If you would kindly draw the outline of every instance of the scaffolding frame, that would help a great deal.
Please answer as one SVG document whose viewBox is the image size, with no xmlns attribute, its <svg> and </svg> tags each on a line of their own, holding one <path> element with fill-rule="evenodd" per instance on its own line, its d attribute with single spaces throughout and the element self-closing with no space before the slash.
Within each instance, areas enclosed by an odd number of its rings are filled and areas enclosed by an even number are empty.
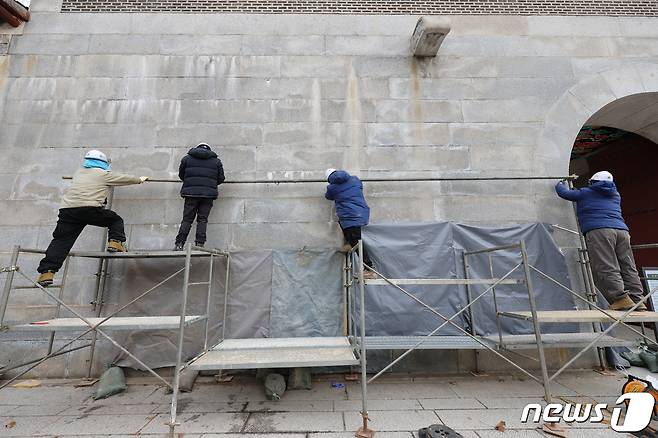
<svg viewBox="0 0 658 438">
<path fill-rule="evenodd" d="M 551 383 L 580 357 L 593 347 L 610 346 L 606 335 L 620 323 L 650 343 L 656 342 L 629 325 L 629 318 L 642 322 L 658 320 L 658 312 L 634 312 L 640 304 L 645 302 L 658 291 L 658 286 L 648 293 L 628 311 L 618 312 L 603 309 L 591 300 L 592 296 L 589 292 L 584 297 L 536 267 L 529 262 L 525 240 L 513 244 L 464 252 L 463 257 L 466 279 L 394 279 L 388 278 L 374 268 L 363 263 L 363 242 L 361 241 L 346 254 L 346 268 L 348 281 L 346 285 L 348 301 L 348 336 L 355 340 L 361 358 L 362 410 L 363 426 L 356 435 L 362 437 L 372 437 L 372 431 L 368 428 L 367 385 L 373 382 L 409 354 L 424 347 L 443 328 L 449 324 L 465 335 L 482 349 L 487 350 L 530 378 L 543 386 L 545 401 L 552 402 Z M 366 332 L 365 305 L 365 285 L 376 286 L 389 285 L 444 321 L 427 335 L 411 337 L 415 343 L 368 380 L 367 375 L 367 354 L 369 339 Z M 576 310 L 562 311 L 570 315 L 555 316 L 556 322 L 593 322 L 594 337 L 584 344 L 565 338 L 561 343 L 559 333 L 557 343 L 546 344 L 541 329 L 541 323 L 546 321 L 535 300 L 532 278 L 533 273 L 537 274 L 568 292 L 575 298 L 586 302 L 589 308 L 601 315 L 597 317 L 588 313 L 586 319 Z M 462 285 L 466 287 L 467 304 L 449 318 L 400 285 Z M 506 338 L 525 335 L 504 335 L 500 318 L 513 318 L 531 322 L 538 358 L 519 354 L 506 342 Z M 495 291 L 495 287 L 502 284 L 523 284 L 528 295 L 530 312 L 508 312 L 501 310 Z M 498 330 L 497 341 L 491 337 L 478 335 L 475 330 L 475 304 L 490 292 L 493 297 L 494 308 Z M 549 372 L 545 352 L 546 347 L 562 347 L 567 344 L 571 347 L 580 344 L 580 350 L 554 373 Z M 492 253 L 516 249 L 522 260 L 498 279 L 493 276 Z M 475 279 L 469 276 L 469 258 L 487 255 L 491 278 Z M 536 376 L 502 352 L 508 352 L 540 362 L 541 377 Z M 359 321 L 359 333 L 357 333 L 353 302 L 355 281 L 358 285 L 360 298 Z M 464 329 L 453 320 L 468 311 L 469 329 Z M 474 298 L 469 287 L 475 284 L 490 286 Z M 394 350 L 399 337 L 385 336 L 383 344 Z M 364 269 L 372 271 L 378 279 L 364 279 Z M 591 270 L 589 260 L 584 258 L 584 273 Z M 519 269 L 522 273 L 522 278 L 510 278 Z M 602 322 L 612 322 L 606 329 L 600 328 Z M 643 245 L 642 249 L 658 247 L 653 245 Z M 384 349 L 380 343 L 377 349 Z M 428 348 L 442 348 L 435 345 Z M 621 342 L 617 345 L 632 343 Z M 586 249 L 581 253 L 586 256 Z"/>
<path fill-rule="evenodd" d="M 226 273 L 225 298 L 228 294 L 230 275 L 230 253 L 195 246 L 188 242 L 183 251 L 143 251 L 119 253 L 80 251 L 70 252 L 66 259 L 60 284 L 44 287 L 26 275 L 18 265 L 20 253 L 44 255 L 45 251 L 14 246 L 9 266 L 0 269 L 0 273 L 7 274 L 0 298 L 0 330 L 50 331 L 48 348 L 45 356 L 20 364 L 0 369 L 0 374 L 19 368 L 28 367 L 2 384 L 0 389 L 6 387 L 23 375 L 49 359 L 74 351 L 90 347 L 88 378 L 91 372 L 93 356 L 98 334 L 140 365 L 144 369 L 172 391 L 169 427 L 172 435 L 177 425 L 177 409 L 179 390 L 180 373 L 190 363 L 208 351 L 209 339 L 209 319 L 215 257 L 226 257 Z M 151 259 L 153 258 L 184 258 L 184 266 L 109 314 L 101 317 L 108 261 L 114 259 Z M 136 330 L 169 329 L 178 331 L 175 366 L 173 378 L 170 383 L 105 332 L 105 326 L 107 331 L 118 330 Z M 97 317 L 85 317 L 63 300 L 71 257 L 99 259 L 99 269 L 97 276 L 94 306 Z M 47 321 L 10 327 L 4 323 L 10 297 L 12 290 L 35 289 L 40 291 L 55 303 L 55 319 Z M 180 315 L 168 317 L 117 317 L 118 314 L 182 273 L 183 280 Z M 182 358 L 185 326 L 204 321 L 204 345 L 201 353 L 190 360 Z M 205 315 L 187 315 L 187 306 L 189 291 L 192 286 L 207 286 L 205 311 Z M 203 282 L 190 282 L 192 258 L 208 258 L 208 280 Z M 64 345 L 53 351 L 55 332 L 64 330 L 81 332 L 72 339 L 68 339 Z M 91 343 L 68 348 L 74 343 L 92 332 Z M 29 286 L 13 286 L 16 275 L 28 282 Z M 62 308 L 71 313 L 76 318 L 59 318 Z M 52 293 L 47 289 L 59 289 L 57 294 Z M 113 319 L 119 325 L 112 326 Z M 224 311 L 223 332 L 226 311 Z"/>
</svg>

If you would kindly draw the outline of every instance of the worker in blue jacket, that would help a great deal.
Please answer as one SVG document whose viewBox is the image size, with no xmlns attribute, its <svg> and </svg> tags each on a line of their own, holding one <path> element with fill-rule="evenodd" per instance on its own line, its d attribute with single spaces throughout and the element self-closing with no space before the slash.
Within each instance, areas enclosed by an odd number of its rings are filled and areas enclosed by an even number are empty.
<svg viewBox="0 0 658 438">
<path fill-rule="evenodd" d="M 623 219 L 621 209 L 621 197 L 613 180 L 612 174 L 606 170 L 594 174 L 589 181 L 589 187 L 581 189 L 569 189 L 564 181 L 559 182 L 554 189 L 561 198 L 575 202 L 579 222 L 586 239 L 589 254 L 595 276 L 595 284 L 608 301 L 612 310 L 628 310 L 643 298 L 644 291 L 637 271 L 631 247 L 629 230 Z M 643 302 L 636 310 L 647 310 Z"/>
<path fill-rule="evenodd" d="M 363 192 L 363 185 L 360 179 L 356 176 L 351 175 L 346 171 L 329 168 L 326 172 L 326 177 L 329 184 L 325 194 L 325 198 L 335 202 L 336 213 L 339 219 L 339 223 L 345 238 L 350 247 L 354 247 L 361 238 L 361 231 L 362 227 L 367 225 L 369 221 L 370 209 L 365 199 Z M 372 263 L 364 246 L 363 262 L 372 268 Z M 369 278 L 373 278 L 373 273 L 369 271 L 363 274 Z"/>
</svg>

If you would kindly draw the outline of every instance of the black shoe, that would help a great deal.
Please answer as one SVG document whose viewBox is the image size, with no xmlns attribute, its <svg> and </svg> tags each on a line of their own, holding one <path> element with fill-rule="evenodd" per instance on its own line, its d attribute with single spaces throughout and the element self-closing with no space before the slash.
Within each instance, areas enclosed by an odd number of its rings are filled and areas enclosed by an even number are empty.
<svg viewBox="0 0 658 438">
<path fill-rule="evenodd" d="M 204 247 L 204 243 L 196 242 L 195 241 L 195 246 L 198 247 L 202 248 Z"/>
<path fill-rule="evenodd" d="M 184 244 L 182 243 L 176 243 L 175 246 L 174 251 L 183 251 L 184 247 Z"/>
</svg>

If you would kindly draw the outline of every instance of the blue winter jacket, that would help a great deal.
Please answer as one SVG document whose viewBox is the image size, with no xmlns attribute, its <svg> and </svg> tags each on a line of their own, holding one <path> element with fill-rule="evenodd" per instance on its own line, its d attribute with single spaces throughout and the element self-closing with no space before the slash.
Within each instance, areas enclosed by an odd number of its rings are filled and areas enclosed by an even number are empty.
<svg viewBox="0 0 658 438">
<path fill-rule="evenodd" d="M 629 230 L 623 219 L 621 209 L 621 197 L 614 182 L 604 181 L 595 181 L 587 188 L 570 190 L 563 182 L 558 183 L 555 188 L 558 195 L 562 198 L 567 200 L 576 202 L 577 214 L 583 234 L 595 229 L 608 228 L 625 230 Z"/>
<path fill-rule="evenodd" d="M 369 220 L 370 209 L 365 200 L 363 192 L 363 185 L 359 178 L 351 175 L 345 171 L 339 170 L 333 172 L 328 178 L 329 184 L 325 195 L 326 199 L 335 201 L 337 215 L 342 228 L 359 227 L 367 225 Z"/>
</svg>

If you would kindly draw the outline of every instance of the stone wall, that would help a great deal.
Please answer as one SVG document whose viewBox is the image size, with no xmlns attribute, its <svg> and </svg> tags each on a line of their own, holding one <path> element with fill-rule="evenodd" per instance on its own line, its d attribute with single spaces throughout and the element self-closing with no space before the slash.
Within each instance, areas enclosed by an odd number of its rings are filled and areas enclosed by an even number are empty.
<svg viewBox="0 0 658 438">
<path fill-rule="evenodd" d="M 567 173 L 570 143 L 587 117 L 612 100 L 633 93 L 658 90 L 658 19 L 642 17 L 451 16 L 452 29 L 436 59 L 417 60 L 410 57 L 409 40 L 418 16 L 60 13 L 61 1 L 33 0 L 33 16 L 18 35 L 0 36 L 0 151 L 0 250 L 4 264 L 13 245 L 45 248 L 55 223 L 60 196 L 67 183 L 60 177 L 74 173 L 86 148 L 101 148 L 112 158 L 114 170 L 162 178 L 175 177 L 179 160 L 189 147 L 203 140 L 214 146 L 224 162 L 228 178 L 235 181 L 268 178 L 322 178 L 326 167 L 342 167 L 366 177 L 463 176 L 523 176 Z M 571 205 L 555 198 L 551 182 L 447 182 L 443 183 L 370 183 L 365 187 L 374 222 L 448 220 L 495 225 L 539 220 L 574 228 Z M 256 185 L 225 185 L 210 219 L 208 245 L 222 249 L 338 247 L 342 238 L 322 184 Z M 114 209 L 124 217 L 131 248 L 171 248 L 182 210 L 178 184 L 151 183 L 116 190 Z M 88 312 L 96 265 L 83 261 L 71 267 L 72 296 L 80 310 Z M 35 290 L 12 298 L 9 314 L 14 320 L 26 320 L 26 305 L 33 316 L 50 314 Z M 80 373 L 79 354 L 57 361 L 50 374 Z M 99 249 L 103 239 L 99 230 L 86 229 L 76 248 Z M 32 276 L 37 258 L 27 256 L 20 266 Z M 14 345 L 21 356 L 28 353 L 23 338 Z"/>
</svg>

